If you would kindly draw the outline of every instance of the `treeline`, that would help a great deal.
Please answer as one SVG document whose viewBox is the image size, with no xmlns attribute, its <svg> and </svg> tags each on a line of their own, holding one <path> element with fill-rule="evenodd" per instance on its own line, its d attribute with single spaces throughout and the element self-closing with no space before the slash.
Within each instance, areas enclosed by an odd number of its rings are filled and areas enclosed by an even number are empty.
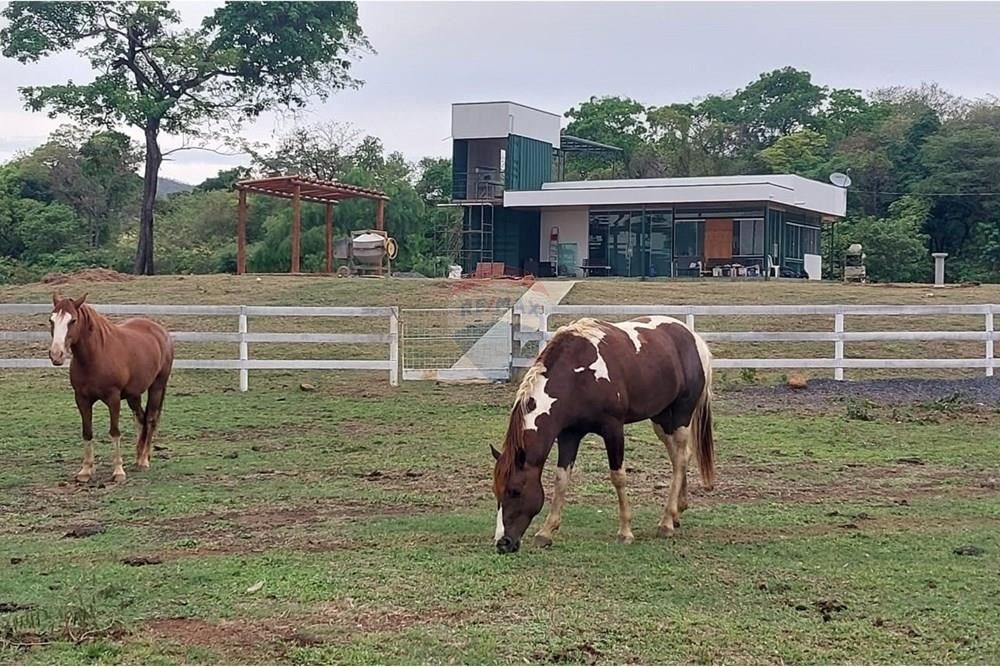
<svg viewBox="0 0 1000 667">
<path fill-rule="evenodd" d="M 568 134 L 623 147 L 624 170 L 629 177 L 700 176 L 758 173 L 794 173 L 824 181 L 835 171 L 849 173 L 848 216 L 823 243 L 823 256 L 841 257 L 849 242 L 864 244 L 870 277 L 880 281 L 925 281 L 931 279 L 930 251 L 949 252 L 949 280 L 996 281 L 1000 267 L 1000 104 L 995 100 L 965 100 L 932 85 L 861 92 L 817 86 L 808 72 L 787 68 L 766 73 L 733 94 L 713 95 L 694 102 L 652 106 L 622 97 L 595 97 L 567 111 Z M 244 167 L 223 171 L 187 192 L 161 196 L 154 205 L 157 273 L 235 271 L 235 181 L 248 176 L 293 173 L 381 189 L 393 198 L 386 210 L 386 228 L 401 242 L 397 269 L 442 276 L 460 248 L 460 220 L 455 209 L 440 207 L 451 195 L 451 167 L 448 159 L 424 158 L 414 165 L 398 153 L 387 153 L 378 138 L 362 135 L 348 126 L 333 123 L 294 130 L 267 148 L 244 147 L 251 158 Z M 102 266 L 131 271 L 139 232 L 142 151 L 124 135 L 110 130 L 89 134 L 69 128 L 58 131 L 43 145 L 0 166 L 0 281 L 29 281 L 49 272 Z M 250 195 L 248 268 L 255 272 L 287 272 L 290 261 L 290 207 L 286 201 Z M 306 204 L 303 208 L 302 269 L 319 270 L 323 261 L 323 208 Z M 373 225 L 374 206 L 356 199 L 337 206 L 337 233 Z M 568 178 L 600 178 L 612 175 L 612 164 L 582 157 L 567 164 Z"/>
<path fill-rule="evenodd" d="M 251 176 L 294 173 L 382 190 L 392 198 L 384 219 L 389 232 L 401 241 L 396 269 L 442 276 L 460 248 L 460 216 L 455 209 L 439 207 L 450 198 L 451 179 L 450 160 L 426 158 L 412 165 L 399 153 L 386 153 L 379 138 L 363 137 L 346 125 L 330 124 L 294 130 L 267 150 L 248 149 L 252 157 L 249 166 L 226 170 L 186 191 L 160 196 L 155 203 L 157 272 L 162 273 L 215 273 L 236 271 L 234 182 Z M 63 127 L 43 145 L 0 166 L 0 282 L 27 282 L 51 272 L 67 272 L 98 265 L 129 273 L 133 267 L 143 180 L 136 173 L 142 153 L 124 133 L 100 132 L 91 135 Z M 248 224 L 248 270 L 255 272 L 287 272 L 290 267 L 291 206 L 287 201 L 251 194 Z M 304 203 L 302 207 L 302 271 L 319 271 L 324 264 L 323 206 Z M 374 226 L 374 204 L 364 200 L 348 200 L 336 208 L 337 233 Z"/>
<path fill-rule="evenodd" d="M 1000 264 L 1000 105 L 996 99 L 968 100 L 952 95 L 931 83 L 916 89 L 893 87 L 864 94 L 852 89 L 831 89 L 814 83 L 809 72 L 786 68 L 764 74 L 736 93 L 710 96 L 696 102 L 651 106 L 626 97 L 594 97 L 567 112 L 570 134 L 623 147 L 626 173 L 631 177 L 671 177 L 779 173 L 793 173 L 826 182 L 831 172 L 847 172 L 853 181 L 848 193 L 848 218 L 823 240 L 823 256 L 841 257 L 849 242 L 863 244 L 871 278 L 881 281 L 927 281 L 933 276 L 930 252 L 948 252 L 949 280 L 997 281 Z M 607 177 L 613 167 L 590 159 L 572 162 L 572 176 L 584 178 Z"/>
</svg>

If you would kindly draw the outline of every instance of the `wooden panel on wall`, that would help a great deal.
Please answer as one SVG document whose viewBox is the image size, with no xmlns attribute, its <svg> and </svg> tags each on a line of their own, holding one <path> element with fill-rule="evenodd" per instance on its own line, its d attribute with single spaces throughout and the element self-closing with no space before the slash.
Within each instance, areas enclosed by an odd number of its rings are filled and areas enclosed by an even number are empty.
<svg viewBox="0 0 1000 667">
<path fill-rule="evenodd" d="M 705 219 L 705 260 L 722 259 L 730 259 L 732 255 L 733 233 L 733 223 L 731 219 Z"/>
</svg>

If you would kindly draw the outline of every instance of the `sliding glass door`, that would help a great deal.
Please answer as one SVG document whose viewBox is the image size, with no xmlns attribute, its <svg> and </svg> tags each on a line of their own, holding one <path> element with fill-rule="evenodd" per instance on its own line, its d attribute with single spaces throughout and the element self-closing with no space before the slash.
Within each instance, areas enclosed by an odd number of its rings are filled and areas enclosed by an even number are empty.
<svg viewBox="0 0 1000 667">
<path fill-rule="evenodd" d="M 592 211 L 590 215 L 590 263 L 596 265 L 606 262 L 612 275 L 624 277 L 653 276 L 672 276 L 673 235 L 672 215 L 669 210 L 628 210 L 624 211 Z"/>
</svg>

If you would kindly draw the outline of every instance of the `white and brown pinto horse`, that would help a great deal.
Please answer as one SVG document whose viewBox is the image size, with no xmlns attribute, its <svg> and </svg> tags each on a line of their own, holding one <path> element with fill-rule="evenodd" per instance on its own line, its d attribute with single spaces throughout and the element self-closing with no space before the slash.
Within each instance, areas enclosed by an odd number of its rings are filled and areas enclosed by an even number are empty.
<svg viewBox="0 0 1000 667">
<path fill-rule="evenodd" d="M 710 490 L 714 485 L 714 449 L 711 406 L 711 354 L 704 340 L 683 323 L 672 318 L 656 316 L 613 323 L 585 318 L 559 329 L 524 376 L 515 398 L 502 452 L 494 451 L 494 493 L 498 504 L 495 543 L 499 553 L 517 552 L 523 534 L 542 508 L 545 496 L 541 479 L 543 468 L 555 440 L 559 443 L 554 496 L 545 522 L 534 538 L 537 546 L 549 546 L 560 524 L 561 514 L 581 439 L 590 432 L 603 437 L 619 508 L 619 541 L 632 543 L 631 511 L 626 494 L 624 425 L 649 419 L 659 439 L 666 445 L 673 469 L 669 497 L 657 533 L 668 537 L 679 524 L 679 516 L 687 506 L 686 469 L 690 451 L 697 457 L 703 486 Z"/>
<path fill-rule="evenodd" d="M 141 470 L 149 467 L 152 439 L 158 427 L 167 384 L 172 368 L 174 353 L 173 341 L 164 326 L 144 318 L 133 318 L 116 325 L 85 303 L 86 295 L 78 299 L 62 299 L 54 294 L 50 325 L 52 338 L 49 353 L 51 364 L 61 366 L 65 361 L 68 350 L 72 352 L 72 362 L 69 374 L 82 424 L 84 447 L 83 465 L 75 478 L 81 482 L 89 482 L 94 472 L 92 412 L 94 403 L 101 401 L 108 406 L 110 417 L 110 435 L 114 452 L 113 482 L 122 482 L 126 477 L 121 456 L 119 422 L 120 402 L 124 398 L 133 412 L 137 426 L 136 465 Z M 148 391 L 146 409 L 141 404 L 142 394 Z"/>
</svg>

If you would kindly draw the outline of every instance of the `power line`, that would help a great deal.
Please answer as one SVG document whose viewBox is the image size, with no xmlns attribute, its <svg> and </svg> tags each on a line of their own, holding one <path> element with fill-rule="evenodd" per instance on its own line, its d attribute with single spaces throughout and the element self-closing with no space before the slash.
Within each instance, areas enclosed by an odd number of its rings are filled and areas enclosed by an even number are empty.
<svg viewBox="0 0 1000 667">
<path fill-rule="evenodd" d="M 914 192 L 878 191 L 868 191 L 853 189 L 847 191 L 858 194 L 877 195 L 886 195 L 903 196 L 910 195 L 924 197 L 1000 197 L 1000 192 L 986 192 L 974 193 L 952 192 L 934 192 L 930 193 Z"/>
</svg>

